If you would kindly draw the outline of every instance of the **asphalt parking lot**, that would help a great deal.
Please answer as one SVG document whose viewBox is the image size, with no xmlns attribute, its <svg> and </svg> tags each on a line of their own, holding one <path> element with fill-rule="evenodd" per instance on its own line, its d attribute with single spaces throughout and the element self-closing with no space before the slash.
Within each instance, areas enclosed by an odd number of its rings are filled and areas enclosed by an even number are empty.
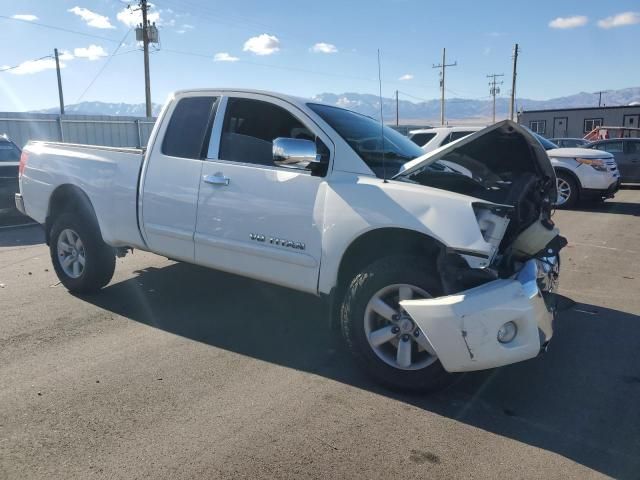
<svg viewBox="0 0 640 480">
<path fill-rule="evenodd" d="M 563 252 L 561 287 L 563 310 L 549 352 L 541 357 L 494 371 L 468 374 L 448 389 L 435 395 L 401 395 L 376 387 L 353 366 L 336 333 L 329 332 L 318 301 L 306 295 L 138 252 L 118 261 L 115 278 L 98 296 L 72 297 L 55 278 L 39 226 L 0 227 L 0 478 L 577 478 L 640 478 L 640 190 L 622 190 L 612 202 L 558 213 L 554 217 L 571 244 Z"/>
</svg>

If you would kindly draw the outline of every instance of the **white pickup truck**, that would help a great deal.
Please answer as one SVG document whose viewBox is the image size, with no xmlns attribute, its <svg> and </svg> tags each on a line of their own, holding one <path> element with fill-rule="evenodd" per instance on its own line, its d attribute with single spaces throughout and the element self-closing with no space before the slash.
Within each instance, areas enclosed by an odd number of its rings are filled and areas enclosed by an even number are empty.
<svg viewBox="0 0 640 480">
<path fill-rule="evenodd" d="M 385 384 L 396 388 L 429 390 L 445 385 L 451 373 L 492 368 L 536 357 L 553 335 L 553 291 L 559 272 L 559 251 L 566 243 L 549 217 L 556 194 L 555 174 L 544 149 L 529 132 L 506 120 L 428 154 L 408 139 L 368 117 L 347 110 L 279 94 L 255 91 L 214 89 L 181 91 L 171 96 L 158 119 L 145 150 L 30 141 L 20 160 L 20 193 L 15 196 L 18 208 L 44 226 L 56 274 L 71 292 L 97 291 L 111 281 L 116 257 L 134 248 L 315 294 L 326 299 L 332 324 L 340 326 L 348 347 L 367 372 Z"/>
</svg>

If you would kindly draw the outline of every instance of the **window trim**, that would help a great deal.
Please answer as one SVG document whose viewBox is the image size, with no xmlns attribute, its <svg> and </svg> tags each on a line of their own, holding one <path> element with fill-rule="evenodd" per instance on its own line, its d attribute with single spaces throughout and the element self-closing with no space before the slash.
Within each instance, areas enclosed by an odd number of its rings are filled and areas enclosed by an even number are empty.
<svg viewBox="0 0 640 480">
<path fill-rule="evenodd" d="M 529 129 L 535 133 L 537 133 L 540 135 L 545 135 L 546 131 L 546 120 L 530 120 L 529 123 Z M 536 126 L 536 129 L 533 128 L 533 124 L 539 125 L 540 123 L 542 126 L 542 130 L 540 131 Z"/>
<path fill-rule="evenodd" d="M 602 127 L 604 123 L 603 121 L 603 117 L 595 117 L 591 118 L 584 118 L 583 121 L 583 133 L 587 134 L 588 133 L 594 130 L 595 128 Z M 588 121 L 598 121 L 601 123 L 596 127 L 595 125 L 590 129 L 588 131 L 586 126 Z"/>
</svg>

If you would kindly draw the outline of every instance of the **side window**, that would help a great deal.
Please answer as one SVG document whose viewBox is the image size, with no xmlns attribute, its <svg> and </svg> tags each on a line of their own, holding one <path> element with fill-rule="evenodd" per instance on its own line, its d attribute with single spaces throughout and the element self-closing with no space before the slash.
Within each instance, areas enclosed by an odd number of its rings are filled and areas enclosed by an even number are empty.
<svg viewBox="0 0 640 480">
<path fill-rule="evenodd" d="M 544 120 L 534 120 L 529 122 L 529 127 L 532 132 L 537 133 L 541 135 L 544 135 L 546 128 L 546 121 Z"/>
<path fill-rule="evenodd" d="M 471 131 L 461 131 L 457 132 L 452 132 L 451 135 L 450 142 L 452 142 L 456 140 L 467 136 L 473 133 L 475 133 Z"/>
<path fill-rule="evenodd" d="M 611 153 L 622 153 L 623 151 L 623 142 L 621 141 L 616 141 L 612 142 L 606 142 L 598 145 L 597 147 L 599 150 L 603 150 L 608 152 Z"/>
<path fill-rule="evenodd" d="M 208 97 L 200 96 L 180 99 L 174 109 L 164 136 L 162 151 L 163 155 L 194 159 L 202 159 L 206 151 L 213 118 L 213 108 L 217 97 Z"/>
<path fill-rule="evenodd" d="M 601 118 L 590 118 L 584 120 L 584 130 L 583 128 L 584 133 L 588 133 L 595 129 L 596 128 L 601 127 L 603 123 L 603 119 Z"/>
<path fill-rule="evenodd" d="M 451 133 L 450 133 L 448 134 L 447 134 L 443 141 L 440 143 L 439 147 L 440 147 L 447 144 L 451 142 Z"/>
<path fill-rule="evenodd" d="M 640 153 L 640 142 L 636 141 L 628 141 L 627 143 L 626 141 L 627 149 L 627 153 L 630 154 L 635 154 Z"/>
<path fill-rule="evenodd" d="M 416 133 L 410 138 L 414 143 L 421 147 L 427 144 L 430 140 L 434 138 L 436 134 L 434 133 Z"/>
<path fill-rule="evenodd" d="M 272 144 L 273 140 L 279 137 L 302 139 L 315 141 L 315 135 L 310 131 L 298 120 L 286 110 L 271 103 L 257 100 L 237 98 L 229 98 L 220 143 L 219 159 L 225 160 L 269 166 L 273 166 Z"/>
</svg>

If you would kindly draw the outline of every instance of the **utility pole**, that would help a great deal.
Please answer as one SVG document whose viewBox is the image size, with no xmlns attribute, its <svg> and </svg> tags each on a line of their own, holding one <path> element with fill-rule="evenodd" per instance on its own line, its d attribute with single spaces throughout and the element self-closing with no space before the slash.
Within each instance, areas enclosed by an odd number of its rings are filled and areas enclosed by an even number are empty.
<svg viewBox="0 0 640 480">
<path fill-rule="evenodd" d="M 398 94 L 398 90 L 395 91 L 396 109 L 396 126 L 399 126 L 399 109 Z"/>
<path fill-rule="evenodd" d="M 514 47 L 513 60 L 513 66 L 512 85 L 510 103 L 509 116 L 510 120 L 514 120 L 515 107 L 516 89 L 517 67 L 517 63 L 519 51 L 519 45 L 516 43 Z"/>
<path fill-rule="evenodd" d="M 500 93 L 500 89 L 497 85 L 501 85 L 505 82 L 501 81 L 496 83 L 496 77 L 503 77 L 505 74 L 491 74 L 486 77 L 493 79 L 489 83 L 490 89 L 490 93 L 493 98 L 493 123 L 497 122 L 496 121 L 496 95 Z"/>
<path fill-rule="evenodd" d="M 62 85 L 61 76 L 59 61 L 58 49 L 54 47 L 54 52 L 55 60 L 57 75 L 58 93 L 59 95 L 60 115 L 65 115 L 64 104 Z"/>
<path fill-rule="evenodd" d="M 602 94 L 608 92 L 606 91 L 597 91 L 599 92 L 594 92 L 597 93 L 599 96 L 598 108 L 602 106 Z"/>
<path fill-rule="evenodd" d="M 144 64 L 145 86 L 146 117 L 152 117 L 151 101 L 150 82 L 149 59 L 149 26 L 147 18 L 147 13 L 148 7 L 147 0 L 140 0 L 139 5 L 142 12 L 142 36 L 143 46 Z"/>
<path fill-rule="evenodd" d="M 445 78 L 446 68 L 449 67 L 457 66 L 457 61 L 452 64 L 446 64 L 446 48 L 443 49 L 442 63 L 437 65 L 434 64 L 432 68 L 437 68 L 441 69 L 440 74 L 441 100 L 441 125 L 445 125 Z"/>
</svg>

